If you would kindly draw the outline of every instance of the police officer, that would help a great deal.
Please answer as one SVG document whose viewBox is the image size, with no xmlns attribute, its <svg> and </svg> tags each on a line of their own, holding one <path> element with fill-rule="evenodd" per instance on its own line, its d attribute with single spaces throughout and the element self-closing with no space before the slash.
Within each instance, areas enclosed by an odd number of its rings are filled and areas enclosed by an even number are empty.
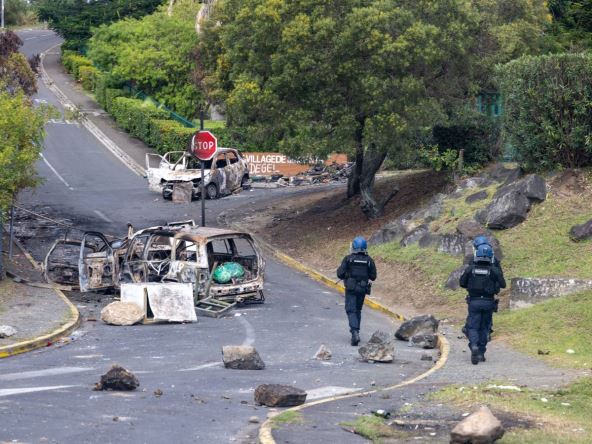
<svg viewBox="0 0 592 444">
<path fill-rule="evenodd" d="M 469 347 L 471 351 L 471 361 L 474 366 L 485 361 L 485 355 L 492 318 L 495 307 L 495 296 L 501 288 L 505 288 L 506 284 L 501 267 L 494 264 L 494 257 L 492 248 L 488 245 L 480 245 L 475 253 L 474 262 L 468 266 L 460 279 L 460 286 L 468 290 L 468 327 Z"/>
<path fill-rule="evenodd" d="M 361 312 L 366 294 L 370 294 L 371 286 L 369 280 L 374 281 L 377 277 L 377 273 L 375 264 L 373 260 L 367 253 L 367 242 L 363 237 L 359 236 L 353 240 L 351 247 L 351 254 L 345 257 L 337 271 L 337 276 L 344 281 L 345 287 L 345 308 L 348 318 L 351 335 L 351 346 L 357 346 L 361 340 L 359 334 L 361 319 Z"/>
</svg>

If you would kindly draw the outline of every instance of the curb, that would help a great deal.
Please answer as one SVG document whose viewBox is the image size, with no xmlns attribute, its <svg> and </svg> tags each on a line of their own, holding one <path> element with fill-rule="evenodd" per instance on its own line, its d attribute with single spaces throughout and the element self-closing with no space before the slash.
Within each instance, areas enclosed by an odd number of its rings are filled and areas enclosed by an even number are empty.
<svg viewBox="0 0 592 444">
<path fill-rule="evenodd" d="M 80 123 L 119 160 L 134 173 L 142 177 L 146 177 L 146 170 L 141 166 L 119 147 L 91 121 L 85 115 L 80 119 Z M 47 73 L 44 66 L 44 60 L 47 53 L 62 44 L 58 44 L 44 51 L 41 55 L 40 67 L 41 71 L 41 77 L 44 83 L 56 96 L 60 103 L 66 108 L 74 110 L 78 108 L 74 104 L 63 92 L 56 84 L 55 82 Z"/>
<path fill-rule="evenodd" d="M 30 351 L 48 346 L 49 345 L 64 336 L 66 336 L 76 329 L 80 324 L 80 314 L 78 310 L 61 290 L 54 287 L 53 289 L 56 293 L 66 304 L 70 311 L 71 320 L 65 324 L 57 328 L 51 332 L 33 339 L 6 346 L 0 347 L 0 359 L 5 358 Z M 35 269 L 40 269 L 38 264 L 19 242 L 14 242 L 17 246 L 31 263 Z"/>
<path fill-rule="evenodd" d="M 395 385 L 386 388 L 348 394 L 326 398 L 284 410 L 282 411 L 299 411 L 309 407 L 339 400 L 365 396 L 380 392 L 391 391 L 417 382 L 424 379 L 444 366 L 448 360 L 450 349 L 450 345 L 447 339 L 439 333 L 437 347 L 440 351 L 440 357 L 432 367 L 423 373 Z M 331 279 L 323 274 L 301 263 L 295 259 L 272 246 L 258 237 L 251 234 L 262 248 L 285 264 L 298 271 L 305 273 L 311 278 L 326 285 L 342 293 L 346 293 L 343 285 L 335 282 Z M 266 420 L 261 426 L 259 430 L 258 441 L 262 444 L 276 444 L 272 434 L 272 423 L 273 417 Z M 399 321 L 404 321 L 405 317 L 398 313 L 392 311 L 387 307 L 376 301 L 371 300 L 367 297 L 364 304 L 375 310 L 383 313 Z M 238 224 L 234 223 L 230 223 L 229 226 L 240 231 L 246 231 Z"/>
<path fill-rule="evenodd" d="M 299 411 L 314 406 L 335 401 L 346 399 L 366 396 L 377 393 L 395 390 L 399 388 L 413 384 L 427 377 L 444 366 L 448 359 L 450 348 L 449 341 L 443 336 L 438 334 L 438 344 L 437 346 L 440 350 L 440 357 L 432 367 L 425 372 L 417 376 L 392 386 L 381 389 L 367 391 L 360 393 L 359 392 L 327 398 L 284 410 L 281 412 L 290 411 Z M 260 444 L 277 444 L 272 434 L 272 427 L 273 417 L 266 420 L 259 429 L 258 439 Z"/>
</svg>

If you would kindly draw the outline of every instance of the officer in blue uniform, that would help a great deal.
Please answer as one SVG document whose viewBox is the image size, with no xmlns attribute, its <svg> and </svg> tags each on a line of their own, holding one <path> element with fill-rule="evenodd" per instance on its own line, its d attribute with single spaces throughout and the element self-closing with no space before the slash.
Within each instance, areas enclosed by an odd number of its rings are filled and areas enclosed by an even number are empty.
<svg viewBox="0 0 592 444">
<path fill-rule="evenodd" d="M 460 286 L 468 290 L 468 327 L 469 347 L 471 351 L 471 361 L 474 366 L 485 361 L 485 355 L 492 318 L 495 307 L 495 296 L 501 288 L 505 288 L 506 284 L 501 267 L 494 263 L 493 249 L 488 245 L 480 245 L 477 249 L 473 263 L 468 266 L 460 279 Z"/>
<path fill-rule="evenodd" d="M 357 346 L 361 340 L 359 334 L 361 319 L 361 313 L 366 294 L 370 294 L 371 286 L 370 280 L 373 281 L 377 279 L 377 273 L 375 264 L 372 258 L 367 254 L 367 242 L 363 237 L 359 236 L 353 240 L 351 247 L 351 254 L 345 257 L 337 271 L 337 276 L 344 281 L 345 287 L 345 309 L 348 319 L 351 336 L 351 346 Z"/>
</svg>

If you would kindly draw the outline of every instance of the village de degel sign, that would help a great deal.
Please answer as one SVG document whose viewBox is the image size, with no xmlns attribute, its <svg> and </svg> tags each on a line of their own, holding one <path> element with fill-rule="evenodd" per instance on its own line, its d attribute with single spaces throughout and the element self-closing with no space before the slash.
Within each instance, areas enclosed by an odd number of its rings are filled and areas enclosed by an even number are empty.
<svg viewBox="0 0 592 444">
<path fill-rule="evenodd" d="M 213 158 L 217 150 L 217 140 L 215 136 L 209 131 L 199 131 L 192 137 L 190 149 L 192 154 L 198 159 L 202 161 L 206 161 Z"/>
</svg>

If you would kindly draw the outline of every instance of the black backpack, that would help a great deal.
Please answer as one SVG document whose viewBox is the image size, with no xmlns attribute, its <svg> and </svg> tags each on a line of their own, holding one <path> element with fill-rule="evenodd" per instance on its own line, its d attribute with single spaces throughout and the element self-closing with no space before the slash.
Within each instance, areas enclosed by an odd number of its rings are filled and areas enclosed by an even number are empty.
<svg viewBox="0 0 592 444">
<path fill-rule="evenodd" d="M 467 289 L 470 294 L 489 296 L 493 296 L 496 292 L 496 279 L 490 264 L 485 264 L 478 263 L 471 265 L 471 272 L 468 281 Z"/>
</svg>

